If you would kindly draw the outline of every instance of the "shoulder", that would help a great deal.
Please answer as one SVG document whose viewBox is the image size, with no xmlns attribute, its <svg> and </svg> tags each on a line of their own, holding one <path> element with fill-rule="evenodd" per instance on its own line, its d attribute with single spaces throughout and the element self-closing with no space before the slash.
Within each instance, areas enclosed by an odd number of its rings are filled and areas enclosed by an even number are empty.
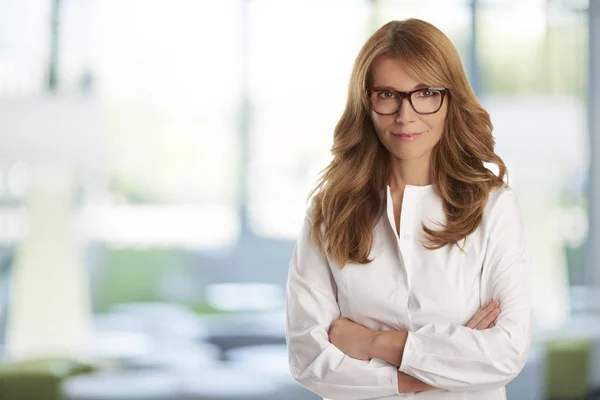
<svg viewBox="0 0 600 400">
<path fill-rule="evenodd" d="M 516 194 L 513 188 L 506 184 L 492 189 L 489 194 L 487 203 L 486 208 L 491 209 L 498 206 L 498 204 L 501 204 L 509 199 L 516 200 Z"/>
<path fill-rule="evenodd" d="M 315 221 L 320 221 L 319 226 L 320 235 L 323 236 L 324 234 L 324 226 L 323 217 L 320 210 L 319 205 L 320 197 L 315 194 L 308 199 L 305 208 L 304 218 L 303 225 L 304 229 L 312 232 L 315 225 Z"/>
<path fill-rule="evenodd" d="M 313 194 L 307 201 L 305 208 L 305 219 L 312 222 L 314 213 L 317 207 L 317 198 L 318 198 L 317 194 Z"/>
<path fill-rule="evenodd" d="M 493 225 L 503 221 L 520 222 L 521 218 L 521 213 L 519 203 L 516 192 L 508 185 L 504 184 L 503 186 L 492 189 L 489 193 L 487 203 L 484 209 L 482 223 L 486 225 Z"/>
</svg>

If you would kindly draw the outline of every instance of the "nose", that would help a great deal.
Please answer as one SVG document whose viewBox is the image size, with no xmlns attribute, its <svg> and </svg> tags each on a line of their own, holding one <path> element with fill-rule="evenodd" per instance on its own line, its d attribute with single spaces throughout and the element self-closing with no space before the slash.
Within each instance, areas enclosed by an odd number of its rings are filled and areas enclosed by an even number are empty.
<svg viewBox="0 0 600 400">
<path fill-rule="evenodd" d="M 406 123 L 414 121 L 417 117 L 417 114 L 411 106 L 408 98 L 404 97 L 400 102 L 398 111 L 396 115 L 396 122 L 401 123 Z"/>
</svg>

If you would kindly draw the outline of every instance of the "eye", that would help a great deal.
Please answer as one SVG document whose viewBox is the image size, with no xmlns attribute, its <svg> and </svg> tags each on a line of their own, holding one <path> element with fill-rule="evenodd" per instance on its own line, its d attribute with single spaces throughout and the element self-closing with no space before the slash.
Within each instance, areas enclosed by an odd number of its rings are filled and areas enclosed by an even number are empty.
<svg viewBox="0 0 600 400">
<path fill-rule="evenodd" d="M 395 97 L 395 96 L 394 92 L 388 91 L 379 91 L 377 95 L 378 98 L 383 100 L 392 99 Z"/>
<path fill-rule="evenodd" d="M 438 90 L 430 88 L 422 90 L 418 93 L 419 98 L 420 97 L 431 97 L 439 95 L 441 92 Z"/>
</svg>

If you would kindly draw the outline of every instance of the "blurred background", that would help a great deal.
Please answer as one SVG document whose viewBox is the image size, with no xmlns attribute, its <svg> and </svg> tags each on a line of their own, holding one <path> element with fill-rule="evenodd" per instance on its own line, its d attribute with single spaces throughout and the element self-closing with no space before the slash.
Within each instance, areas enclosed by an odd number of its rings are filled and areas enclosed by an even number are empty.
<svg viewBox="0 0 600 400">
<path fill-rule="evenodd" d="M 0 396 L 3 400 L 106 399 L 286 399 L 307 400 L 319 398 L 295 383 L 289 375 L 285 345 L 284 291 L 289 261 L 305 210 L 307 194 L 329 160 L 333 129 L 345 105 L 348 78 L 358 49 L 377 28 L 392 19 L 422 18 L 441 28 L 457 46 L 476 93 L 493 118 L 498 151 L 509 167 L 510 183 L 518 193 L 528 234 L 534 295 L 534 341 L 525 370 L 506 387 L 509 400 L 594 398 L 600 389 L 600 99 L 600 0 L 0 0 Z"/>
</svg>

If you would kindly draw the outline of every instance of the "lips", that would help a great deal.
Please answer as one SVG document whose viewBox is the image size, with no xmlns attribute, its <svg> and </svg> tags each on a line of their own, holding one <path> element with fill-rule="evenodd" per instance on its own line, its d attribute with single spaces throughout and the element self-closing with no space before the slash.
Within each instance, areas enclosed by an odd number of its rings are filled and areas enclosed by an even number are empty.
<svg viewBox="0 0 600 400">
<path fill-rule="evenodd" d="M 403 138 L 412 138 L 417 136 L 421 134 L 421 132 L 409 132 L 405 133 L 401 132 L 401 133 L 392 132 L 393 135 Z"/>
</svg>

